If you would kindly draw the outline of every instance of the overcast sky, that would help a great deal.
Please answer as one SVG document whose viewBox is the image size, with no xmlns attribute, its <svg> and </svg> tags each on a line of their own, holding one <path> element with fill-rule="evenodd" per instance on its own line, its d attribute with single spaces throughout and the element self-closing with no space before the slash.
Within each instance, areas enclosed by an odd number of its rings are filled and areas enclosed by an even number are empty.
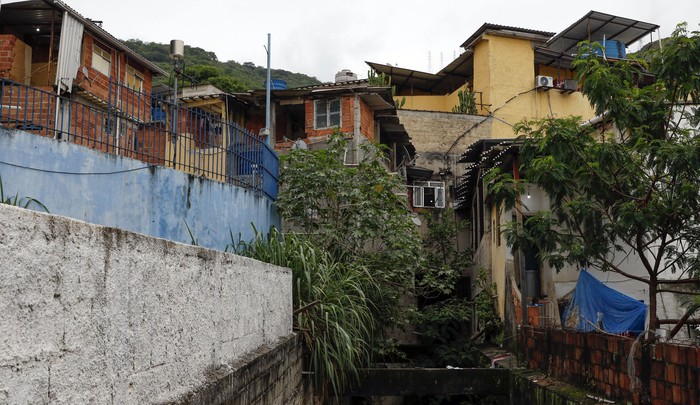
<svg viewBox="0 0 700 405">
<path fill-rule="evenodd" d="M 208 0 L 187 1 L 177 0 L 62 0 L 83 16 L 103 22 L 103 28 L 118 38 L 167 43 L 172 39 L 180 39 L 189 45 L 215 52 L 220 61 L 234 60 L 241 63 L 249 61 L 261 66 L 266 66 L 265 46 L 268 32 L 272 35 L 272 67 L 312 75 L 323 81 L 332 81 L 337 71 L 348 67 L 362 78 L 367 76 L 367 61 L 392 64 L 416 70 L 436 72 L 459 54 L 461 44 L 485 22 L 555 32 L 563 30 L 591 10 L 598 11 L 661 25 L 661 36 L 669 36 L 678 22 L 687 21 L 692 29 L 697 29 L 700 22 L 700 7 L 697 0 L 592 0 L 581 2 L 490 0 L 480 2 L 464 0 L 422 0 L 384 1 L 354 0 L 341 2 L 330 0 L 270 0 L 266 1 Z"/>
</svg>

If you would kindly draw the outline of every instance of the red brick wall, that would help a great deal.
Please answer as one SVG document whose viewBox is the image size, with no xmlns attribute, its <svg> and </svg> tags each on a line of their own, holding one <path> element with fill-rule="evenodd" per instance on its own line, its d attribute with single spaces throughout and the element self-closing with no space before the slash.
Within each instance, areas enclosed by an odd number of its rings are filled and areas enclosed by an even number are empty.
<svg viewBox="0 0 700 405">
<path fill-rule="evenodd" d="M 0 35 L 0 77 L 9 78 L 11 69 L 14 62 L 14 56 L 13 49 L 17 39 L 14 35 L 3 34 L 5 35 Z"/>
<path fill-rule="evenodd" d="M 334 128 L 314 129 L 314 100 L 305 100 L 305 130 L 307 138 L 323 136 L 331 134 L 336 129 Z M 354 97 L 343 97 L 341 100 L 341 125 L 340 130 L 344 133 L 353 133 L 354 101 Z"/>
<path fill-rule="evenodd" d="M 360 103 L 361 113 L 360 132 L 367 138 L 374 143 L 374 134 L 375 130 L 374 113 L 372 109 L 368 106 L 367 106 L 365 102 L 361 100 Z"/>
<path fill-rule="evenodd" d="M 121 83 L 125 83 L 127 61 L 128 57 L 125 53 L 114 50 L 104 44 L 97 41 L 88 33 L 86 32 L 83 39 L 82 58 L 82 66 L 87 67 L 89 77 L 86 81 L 81 69 L 79 70 L 76 82 L 80 88 L 105 101 L 111 96 L 114 100 L 114 94 L 110 94 L 110 79 Z M 111 53 L 110 78 L 92 68 L 92 53 L 95 43 L 104 50 Z M 122 95 L 123 110 L 128 111 L 144 111 L 151 107 L 138 104 L 136 95 L 127 92 Z M 147 69 L 145 69 L 133 63 L 128 64 L 134 67 L 143 74 L 143 88 L 140 93 L 150 94 L 152 86 L 152 73 Z"/>
<path fill-rule="evenodd" d="M 520 337 L 520 347 L 530 368 L 542 370 L 554 377 L 594 388 L 606 397 L 619 401 L 631 401 L 636 404 L 640 403 L 640 390 L 631 393 L 627 364 L 629 354 L 632 349 L 633 339 L 595 333 L 582 333 L 560 330 L 523 327 Z M 646 388 L 650 394 L 652 403 L 656 405 L 677 404 L 700 405 L 700 347 L 685 346 L 658 343 L 649 345 L 647 352 L 640 343 L 634 352 L 635 375 Z M 642 363 L 649 364 L 648 373 L 642 371 Z"/>
</svg>

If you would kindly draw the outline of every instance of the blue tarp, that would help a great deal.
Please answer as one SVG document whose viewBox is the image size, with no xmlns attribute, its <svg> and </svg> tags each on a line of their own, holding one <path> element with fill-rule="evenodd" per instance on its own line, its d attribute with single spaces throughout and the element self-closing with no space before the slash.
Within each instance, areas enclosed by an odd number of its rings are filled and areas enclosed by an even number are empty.
<svg viewBox="0 0 700 405">
<path fill-rule="evenodd" d="M 594 324 L 609 333 L 620 333 L 631 332 L 637 334 L 641 333 L 644 329 L 646 314 L 646 304 L 619 292 L 605 285 L 590 274 L 585 270 L 581 270 L 572 298 L 563 315 L 563 324 L 567 327 L 582 331 L 591 331 L 595 329 Z"/>
</svg>

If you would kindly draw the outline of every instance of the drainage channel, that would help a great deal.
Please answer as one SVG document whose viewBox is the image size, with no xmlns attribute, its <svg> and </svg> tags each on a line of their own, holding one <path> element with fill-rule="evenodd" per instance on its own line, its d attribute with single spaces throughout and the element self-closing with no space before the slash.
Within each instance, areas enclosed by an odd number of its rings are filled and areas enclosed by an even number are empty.
<svg viewBox="0 0 700 405">
<path fill-rule="evenodd" d="M 417 405 L 421 404 L 440 405 L 492 404 L 505 405 L 529 405 L 608 404 L 614 402 L 597 396 L 591 392 L 547 376 L 542 372 L 524 369 L 488 368 L 454 369 L 420 368 L 372 368 L 362 370 L 359 384 L 344 393 L 341 404 L 348 405 L 378 404 L 385 405 Z"/>
</svg>

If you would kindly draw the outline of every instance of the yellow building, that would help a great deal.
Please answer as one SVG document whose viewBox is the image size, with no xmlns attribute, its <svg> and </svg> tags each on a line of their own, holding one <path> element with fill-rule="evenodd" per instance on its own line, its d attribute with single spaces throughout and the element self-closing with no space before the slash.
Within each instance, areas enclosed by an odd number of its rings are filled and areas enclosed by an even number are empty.
<svg viewBox="0 0 700 405">
<path fill-rule="evenodd" d="M 396 99 L 406 98 L 399 116 L 421 157 L 415 164 L 435 170 L 432 181 L 442 181 L 457 215 L 470 221 L 470 230 L 459 244 L 473 249 L 475 264 L 472 269 L 465 269 L 465 279 L 472 278 L 480 267 L 487 270 L 497 289 L 497 309 L 502 319 L 512 326 L 523 321 L 559 323 L 558 301 L 575 282 L 576 272 L 559 275 L 538 261 L 536 252 L 525 252 L 519 257 L 513 256 L 499 231 L 503 224 L 521 216 L 515 212 L 506 212 L 487 199 L 482 178 L 493 167 L 500 167 L 518 176 L 517 142 L 514 138 L 513 125 L 524 120 L 533 120 L 549 117 L 579 116 L 583 122 L 594 118 L 594 111 L 582 93 L 571 65 L 578 51 L 579 41 L 590 40 L 604 44 L 603 58 L 625 58 L 625 48 L 658 29 L 657 25 L 592 11 L 559 34 L 529 29 L 485 23 L 462 44 L 463 53 L 446 67 L 434 74 L 374 63 L 368 63 L 376 72 L 390 76 L 392 85 L 396 86 Z M 459 101 L 459 92 L 472 92 L 475 107 L 468 125 L 463 124 L 465 114 L 453 112 Z M 534 189 L 528 191 L 528 200 L 522 214 L 548 208 L 548 198 Z M 523 302 L 528 303 L 538 299 L 544 303 L 527 313 L 523 309 Z M 454 128 L 444 124 L 447 116 L 455 124 Z"/>
</svg>

